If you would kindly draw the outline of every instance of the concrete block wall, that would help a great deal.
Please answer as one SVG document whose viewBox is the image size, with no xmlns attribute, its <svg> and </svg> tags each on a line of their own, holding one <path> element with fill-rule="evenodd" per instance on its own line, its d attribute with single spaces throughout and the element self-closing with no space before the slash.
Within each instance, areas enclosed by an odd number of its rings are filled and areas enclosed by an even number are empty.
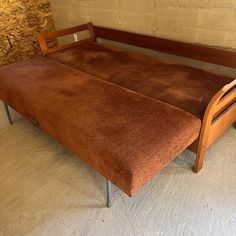
<svg viewBox="0 0 236 236">
<path fill-rule="evenodd" d="M 103 26 L 161 37 L 182 41 L 226 48 L 236 49 L 236 0 L 144 0 L 56 0 L 51 0 L 56 27 L 58 29 L 91 21 L 97 25 Z"/>
</svg>

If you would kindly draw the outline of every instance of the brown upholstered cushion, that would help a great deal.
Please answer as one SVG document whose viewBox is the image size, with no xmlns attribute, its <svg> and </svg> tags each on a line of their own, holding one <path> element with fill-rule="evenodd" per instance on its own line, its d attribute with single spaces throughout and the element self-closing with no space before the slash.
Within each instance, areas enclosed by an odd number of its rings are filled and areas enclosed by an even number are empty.
<svg viewBox="0 0 236 236">
<path fill-rule="evenodd" d="M 207 105 L 216 92 L 217 92 L 226 84 L 232 81 L 233 79 L 222 76 L 218 76 L 214 74 L 201 70 L 181 65 L 173 64 L 169 64 L 161 61 L 156 58 L 152 57 L 105 47 L 94 43 L 79 45 L 78 47 L 49 54 L 48 57 L 52 59 L 103 79 L 154 98 L 173 105 L 191 113 L 196 116 L 202 119 Z"/>
<path fill-rule="evenodd" d="M 138 94 L 116 85 L 94 77 L 61 64 L 45 58 L 38 58 L 0 68 L 0 99 L 6 102 L 15 109 L 30 119 L 37 121 L 40 127 L 50 135 L 76 154 L 89 165 L 113 182 L 130 196 L 137 192 L 150 178 L 163 168 L 198 137 L 200 129 L 200 120 L 185 111 L 143 95 Z"/>
</svg>

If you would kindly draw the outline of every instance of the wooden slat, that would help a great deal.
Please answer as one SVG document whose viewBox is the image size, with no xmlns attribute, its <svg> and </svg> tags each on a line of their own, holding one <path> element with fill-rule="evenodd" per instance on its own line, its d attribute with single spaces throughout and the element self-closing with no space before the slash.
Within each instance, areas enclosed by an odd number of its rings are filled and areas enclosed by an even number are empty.
<svg viewBox="0 0 236 236">
<path fill-rule="evenodd" d="M 220 118 L 221 119 L 218 119 L 212 124 L 210 128 L 207 142 L 207 146 L 208 146 L 214 142 L 227 128 L 235 122 L 236 118 L 236 106 L 234 103 L 233 106 L 225 112 L 224 113 Z"/>
<path fill-rule="evenodd" d="M 46 40 L 49 39 L 55 38 L 70 34 L 77 32 L 88 30 L 89 30 L 89 25 L 92 23 L 90 23 L 82 25 L 69 28 L 62 30 L 50 32 L 41 33 L 42 37 L 44 37 Z"/>
<path fill-rule="evenodd" d="M 53 52 L 70 48 L 75 47 L 80 44 L 83 43 L 95 41 L 95 36 L 93 31 L 93 27 L 92 23 L 88 23 L 86 24 L 77 26 L 69 28 L 62 30 L 50 32 L 40 33 L 36 34 L 42 53 L 43 56 L 47 55 L 49 53 Z M 90 38 L 85 40 L 81 40 L 81 41 L 65 45 L 57 47 L 52 48 L 48 48 L 47 44 L 47 40 L 53 39 L 59 37 L 75 33 L 83 31 L 86 31 L 84 30 L 88 30 L 90 35 Z"/>
<path fill-rule="evenodd" d="M 97 26 L 94 26 L 95 37 L 101 38 L 128 44 L 140 47 L 154 50 L 162 52 L 176 55 L 194 59 L 228 67 L 232 68 L 236 68 L 236 52 L 232 51 L 223 50 L 215 48 L 208 47 L 200 45 L 181 42 L 160 38 L 149 36 L 117 30 L 105 28 Z"/>
<path fill-rule="evenodd" d="M 220 101 L 217 105 L 215 109 L 215 113 L 217 113 L 228 106 L 229 105 L 235 102 L 236 102 L 236 90 L 235 90 L 231 92 L 230 93 L 220 100 Z"/>
<path fill-rule="evenodd" d="M 90 42 L 94 41 L 91 39 L 87 39 L 83 40 L 72 43 L 57 47 L 49 48 L 48 49 L 48 53 L 50 53 L 66 49 L 75 47 L 81 44 Z"/>
</svg>

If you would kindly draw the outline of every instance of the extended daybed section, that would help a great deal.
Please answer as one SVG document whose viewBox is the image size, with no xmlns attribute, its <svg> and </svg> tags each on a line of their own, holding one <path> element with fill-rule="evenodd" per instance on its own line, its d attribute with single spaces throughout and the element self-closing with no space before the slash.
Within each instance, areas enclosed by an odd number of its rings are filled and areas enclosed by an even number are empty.
<svg viewBox="0 0 236 236">
<path fill-rule="evenodd" d="M 200 120 L 187 112 L 173 106 L 118 86 L 43 57 L 33 59 L 0 68 L 0 98 L 4 103 L 9 105 L 77 155 L 89 165 L 100 173 L 130 196 L 134 195 L 142 186 L 192 143 L 198 138 L 201 124 Z"/>
<path fill-rule="evenodd" d="M 111 82 L 121 86 L 156 99 L 180 108 L 194 115 L 202 120 L 201 132 L 197 141 L 187 148 L 198 154 L 194 169 L 197 173 L 202 167 L 204 157 L 207 147 L 217 139 L 236 119 L 236 80 L 197 69 L 186 66 L 161 61 L 156 58 L 139 54 L 123 51 L 119 49 L 104 46 L 97 44 L 97 38 L 101 38 L 128 44 L 190 58 L 225 66 L 233 68 L 236 68 L 236 53 L 234 52 L 184 43 L 126 32 L 94 26 L 90 23 L 88 24 L 59 31 L 40 34 L 37 35 L 38 39 L 43 55 L 51 59 Z M 52 48 L 48 48 L 47 40 L 74 33 L 75 43 L 65 45 Z M 78 41 L 77 32 L 88 30 L 90 35 L 87 39 Z"/>
</svg>

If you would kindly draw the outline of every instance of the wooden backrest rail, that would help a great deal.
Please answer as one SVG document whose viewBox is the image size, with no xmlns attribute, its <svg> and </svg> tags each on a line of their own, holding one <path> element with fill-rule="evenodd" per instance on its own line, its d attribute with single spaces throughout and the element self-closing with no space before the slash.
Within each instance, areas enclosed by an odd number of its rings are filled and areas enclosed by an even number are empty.
<svg viewBox="0 0 236 236">
<path fill-rule="evenodd" d="M 158 51 L 184 57 L 215 64 L 232 68 L 236 68 L 236 52 L 231 50 L 226 50 L 210 47 L 205 46 L 197 44 L 186 43 L 172 40 L 128 32 L 106 28 L 97 26 L 93 26 L 91 22 L 86 24 L 62 30 L 51 32 L 41 33 L 37 34 L 37 36 L 43 55 L 49 54 L 48 48 L 46 42 L 47 40 L 74 33 L 86 30 L 89 30 L 90 36 L 91 41 L 96 41 L 97 38 L 100 38 L 128 44 L 140 47 Z M 73 47 L 77 45 L 71 45 L 65 48 Z"/>
<path fill-rule="evenodd" d="M 92 27 L 94 28 L 95 37 L 114 41 L 128 44 L 140 47 L 158 51 L 175 55 L 185 57 L 202 61 L 232 68 L 236 68 L 236 52 L 232 51 L 224 50 L 219 49 L 195 44 L 186 43 L 172 40 L 155 37 L 133 33 L 96 26 Z"/>
</svg>

